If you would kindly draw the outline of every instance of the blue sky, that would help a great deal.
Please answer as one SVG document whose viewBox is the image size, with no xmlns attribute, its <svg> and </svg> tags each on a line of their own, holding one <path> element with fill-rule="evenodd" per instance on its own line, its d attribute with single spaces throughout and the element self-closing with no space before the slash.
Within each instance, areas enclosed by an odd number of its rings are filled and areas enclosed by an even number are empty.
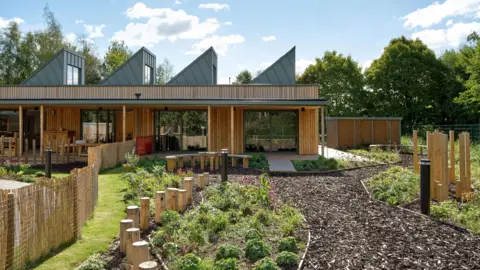
<svg viewBox="0 0 480 270">
<path fill-rule="evenodd" d="M 143 45 L 156 54 L 158 63 L 166 56 L 174 66 L 175 72 L 180 71 L 204 50 L 213 45 L 219 55 L 219 83 L 228 83 L 228 77 L 234 78 L 243 68 L 253 71 L 264 69 L 292 47 L 296 46 L 297 73 L 302 72 L 304 68 L 327 50 L 335 50 L 346 55 L 350 55 L 364 67 L 380 55 L 390 39 L 402 35 L 421 39 L 438 53 L 448 48 L 457 48 L 472 30 L 480 31 L 480 0 L 296 0 L 146 0 L 142 1 L 130 0 L 49 0 L 48 4 L 62 25 L 64 34 L 73 41 L 75 36 L 86 35 L 97 47 L 98 55 L 102 58 L 111 39 L 124 40 L 134 52 Z M 47 1 L 33 0 L 0 0 L 0 28 L 5 26 L 8 21 L 17 20 L 24 32 L 43 28 L 42 10 Z"/>
</svg>

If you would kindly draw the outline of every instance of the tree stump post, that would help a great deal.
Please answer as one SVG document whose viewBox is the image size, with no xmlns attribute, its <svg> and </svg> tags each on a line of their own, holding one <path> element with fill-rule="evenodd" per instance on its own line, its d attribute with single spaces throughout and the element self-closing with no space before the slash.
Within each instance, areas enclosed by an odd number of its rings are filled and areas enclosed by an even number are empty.
<svg viewBox="0 0 480 270">
<path fill-rule="evenodd" d="M 158 266 L 156 262 L 152 261 L 146 261 L 148 262 L 144 262 L 139 265 L 139 269 L 144 270 L 158 270 Z"/>
<path fill-rule="evenodd" d="M 203 175 L 203 185 L 209 185 L 210 183 L 210 173 L 208 172 L 204 172 Z"/>
<path fill-rule="evenodd" d="M 139 207 L 137 206 L 128 206 L 127 209 L 127 219 L 129 219 L 133 220 L 133 227 L 135 228 L 139 228 Z"/>
<path fill-rule="evenodd" d="M 120 238 L 120 252 L 124 254 L 126 253 L 126 243 L 127 235 L 126 237 L 127 232 L 127 228 L 128 229 L 133 227 L 133 220 L 129 219 L 125 219 L 120 221 L 120 234 L 119 232 Z"/>
<path fill-rule="evenodd" d="M 182 189 L 179 189 L 178 192 L 178 196 L 177 201 L 178 205 L 178 209 L 180 212 L 184 212 L 186 209 L 186 190 Z"/>
<path fill-rule="evenodd" d="M 137 241 L 132 244 L 132 260 L 133 270 L 140 270 L 139 265 L 144 262 L 149 261 L 148 244 L 146 241 Z"/>
<path fill-rule="evenodd" d="M 199 174 L 197 178 L 197 187 L 199 188 L 203 188 L 204 182 L 204 176 L 203 174 Z"/>
<path fill-rule="evenodd" d="M 140 229 L 138 228 L 130 228 L 126 230 L 126 237 L 127 235 L 126 244 L 126 254 L 127 259 L 126 261 L 128 265 L 132 265 L 132 255 L 133 257 L 132 250 L 132 244 L 135 242 L 140 241 Z"/>
<path fill-rule="evenodd" d="M 186 192 L 186 205 L 191 205 L 193 200 L 193 178 L 191 177 L 185 177 L 184 180 L 184 185 Z"/>
<path fill-rule="evenodd" d="M 140 198 L 140 228 L 141 230 L 145 230 L 148 229 L 149 225 L 150 210 L 149 206 L 150 202 L 150 198 L 148 197 L 144 197 Z"/>
<path fill-rule="evenodd" d="M 155 222 L 157 223 L 161 223 L 161 216 L 165 209 L 165 191 L 157 191 L 155 195 Z"/>
<path fill-rule="evenodd" d="M 178 189 L 174 188 L 167 188 L 166 195 L 166 209 L 169 210 L 177 210 L 177 197 Z"/>
</svg>

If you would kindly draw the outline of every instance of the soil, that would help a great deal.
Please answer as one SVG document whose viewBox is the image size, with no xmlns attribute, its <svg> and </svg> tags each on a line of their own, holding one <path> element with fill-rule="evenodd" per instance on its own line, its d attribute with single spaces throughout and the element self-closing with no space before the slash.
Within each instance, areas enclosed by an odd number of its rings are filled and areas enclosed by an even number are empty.
<svg viewBox="0 0 480 270">
<path fill-rule="evenodd" d="M 60 164 L 52 164 L 52 173 L 70 173 L 73 169 L 78 168 L 82 168 L 88 165 L 87 164 L 86 162 L 78 162 L 72 163 L 74 162 L 70 163 Z M 44 170 L 46 166 L 42 165 L 37 165 L 35 166 L 31 166 L 31 168 L 35 169 Z"/>
</svg>

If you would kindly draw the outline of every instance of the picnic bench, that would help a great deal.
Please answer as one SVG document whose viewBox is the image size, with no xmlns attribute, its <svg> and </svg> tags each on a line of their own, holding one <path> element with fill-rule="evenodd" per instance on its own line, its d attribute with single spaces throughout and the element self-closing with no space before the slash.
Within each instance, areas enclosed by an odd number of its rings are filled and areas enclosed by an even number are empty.
<svg viewBox="0 0 480 270">
<path fill-rule="evenodd" d="M 184 158 L 191 158 L 192 167 L 196 166 L 196 158 L 200 157 L 200 166 L 201 170 L 204 170 L 208 162 L 210 171 L 218 170 L 221 165 L 221 152 L 200 152 L 196 154 L 183 154 L 171 155 L 166 157 L 167 161 L 167 171 L 172 172 L 177 168 L 177 162 L 178 164 L 178 168 L 184 168 Z M 232 159 L 232 167 L 236 167 L 238 158 L 243 159 L 243 168 L 248 168 L 249 164 L 249 160 L 252 156 L 248 155 L 236 154 L 228 154 L 228 157 Z"/>
</svg>

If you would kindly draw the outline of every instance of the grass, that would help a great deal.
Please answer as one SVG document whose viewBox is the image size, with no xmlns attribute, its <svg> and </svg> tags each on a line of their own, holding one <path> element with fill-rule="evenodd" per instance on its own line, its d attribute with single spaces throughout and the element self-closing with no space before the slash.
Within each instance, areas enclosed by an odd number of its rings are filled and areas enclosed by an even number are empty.
<svg viewBox="0 0 480 270">
<path fill-rule="evenodd" d="M 458 202 L 453 200 L 445 201 L 439 204 L 435 204 L 431 205 L 431 215 L 440 219 L 444 221 L 452 222 L 458 226 L 463 227 L 469 229 L 475 233 L 480 233 L 480 199 L 477 193 L 472 201 L 466 203 Z"/>
<path fill-rule="evenodd" d="M 389 151 L 385 151 L 380 149 L 373 149 L 369 151 L 362 149 L 354 149 L 346 151 L 352 154 L 367 158 L 368 159 L 375 162 L 380 163 L 388 163 L 386 164 L 396 163 L 401 161 L 401 159 L 398 153 Z"/>
<path fill-rule="evenodd" d="M 419 185 L 419 176 L 414 173 L 411 169 L 403 168 L 398 166 L 394 166 L 385 171 L 378 174 L 369 179 L 367 186 L 371 192 L 373 197 L 378 200 L 384 201 L 392 205 L 398 205 L 403 204 L 418 198 L 420 186 Z"/>
<path fill-rule="evenodd" d="M 99 190 L 98 203 L 94 213 L 94 217 L 84 225 L 82 233 L 82 238 L 76 242 L 40 265 L 35 269 L 72 269 L 79 265 L 88 258 L 92 254 L 106 251 L 118 234 L 119 221 L 124 217 L 124 203 L 122 200 L 122 190 L 126 187 L 126 183 L 119 178 L 123 170 L 122 168 L 115 168 L 104 172 L 99 177 Z"/>
<path fill-rule="evenodd" d="M 374 164 L 374 162 L 364 161 L 357 161 L 340 159 L 326 158 L 320 155 L 317 160 L 292 160 L 293 165 L 297 171 L 303 171 L 318 170 L 322 171 L 333 170 L 338 170 L 357 167 L 365 166 Z"/>
</svg>

